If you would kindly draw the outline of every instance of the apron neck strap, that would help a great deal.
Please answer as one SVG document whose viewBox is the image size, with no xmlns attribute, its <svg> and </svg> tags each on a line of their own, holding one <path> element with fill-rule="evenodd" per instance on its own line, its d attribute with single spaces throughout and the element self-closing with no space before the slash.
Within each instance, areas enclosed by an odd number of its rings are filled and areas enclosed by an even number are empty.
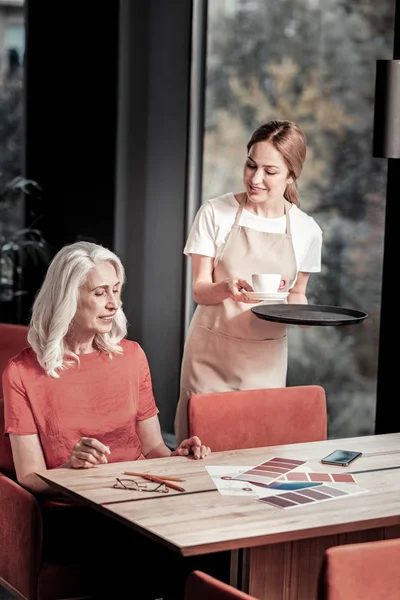
<svg viewBox="0 0 400 600">
<path fill-rule="evenodd" d="M 290 235 L 291 233 L 291 227 L 289 215 L 289 208 L 291 203 L 285 199 L 284 202 L 284 209 L 286 220 L 286 234 Z"/>
<path fill-rule="evenodd" d="M 238 207 L 235 218 L 234 226 L 238 226 L 242 212 L 246 204 L 247 196 L 247 195 L 248 194 L 244 193 L 243 197 Z"/>
<path fill-rule="evenodd" d="M 224 247 L 220 256 L 214 260 L 214 270 L 222 258 L 228 240 L 232 235 L 236 234 L 239 228 L 239 223 L 241 215 L 247 199 L 247 195 L 245 192 L 242 199 L 240 202 L 236 212 L 234 224 L 229 232 L 227 237 L 225 241 Z"/>
<path fill-rule="evenodd" d="M 236 212 L 234 224 L 229 232 L 225 242 L 224 248 L 221 255 L 215 259 L 214 264 L 213 271 L 222 258 L 227 243 L 230 236 L 236 234 L 239 229 L 239 223 L 241 215 L 246 203 L 247 198 L 247 194 L 244 193 L 243 197 L 238 207 Z M 291 234 L 291 228 L 289 214 L 289 207 L 290 203 L 284 198 L 284 212 L 286 219 L 286 234 L 289 235 Z"/>
</svg>

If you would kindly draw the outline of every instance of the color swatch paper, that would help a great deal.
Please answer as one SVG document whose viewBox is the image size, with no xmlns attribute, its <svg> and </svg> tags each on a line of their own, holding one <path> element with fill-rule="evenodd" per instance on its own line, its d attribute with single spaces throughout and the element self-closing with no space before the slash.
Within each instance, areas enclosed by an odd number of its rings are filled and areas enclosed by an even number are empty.
<svg viewBox="0 0 400 600">
<path fill-rule="evenodd" d="M 260 497 L 259 493 L 260 489 L 252 485 L 246 481 L 232 479 L 233 477 L 239 474 L 244 469 L 251 469 L 251 467 L 235 466 L 221 466 L 207 465 L 205 467 L 221 495 L 240 496 L 248 496 L 256 498 Z"/>
<path fill-rule="evenodd" d="M 348 473 L 334 473 L 302 472 L 298 472 L 294 471 L 283 475 L 279 477 L 279 480 L 288 481 L 305 481 L 314 482 L 347 483 L 357 483 L 353 475 Z"/>
<path fill-rule="evenodd" d="M 278 457 L 274 457 L 234 477 L 235 480 L 242 480 L 258 486 L 267 486 L 271 483 L 294 469 L 295 469 L 306 464 L 306 461 Z"/>
<path fill-rule="evenodd" d="M 273 506 L 285 509 L 308 505 L 320 502 L 347 497 L 350 495 L 364 493 L 369 491 L 355 484 L 339 483 L 333 484 L 320 484 L 313 488 L 307 488 L 284 492 L 278 495 L 265 496 L 259 500 Z"/>
<path fill-rule="evenodd" d="M 317 487 L 323 484 L 319 482 L 299 481 L 286 481 L 276 480 L 268 485 L 268 490 L 272 490 L 276 492 L 281 492 L 291 490 L 291 491 L 300 489 L 304 489 L 312 487 Z M 267 491 L 266 488 L 263 488 L 262 497 L 265 497 Z"/>
</svg>

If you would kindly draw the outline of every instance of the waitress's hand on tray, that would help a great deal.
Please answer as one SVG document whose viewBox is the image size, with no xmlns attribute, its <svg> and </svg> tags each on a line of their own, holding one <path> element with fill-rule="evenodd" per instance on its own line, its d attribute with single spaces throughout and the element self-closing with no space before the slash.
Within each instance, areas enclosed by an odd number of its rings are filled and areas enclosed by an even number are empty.
<svg viewBox="0 0 400 600">
<path fill-rule="evenodd" d="M 298 293 L 290 291 L 288 298 L 288 304 L 308 304 L 308 302 L 307 298 L 304 293 L 296 292 Z M 303 328 L 308 328 L 311 326 L 309 325 L 298 325 L 298 327 Z"/>
</svg>

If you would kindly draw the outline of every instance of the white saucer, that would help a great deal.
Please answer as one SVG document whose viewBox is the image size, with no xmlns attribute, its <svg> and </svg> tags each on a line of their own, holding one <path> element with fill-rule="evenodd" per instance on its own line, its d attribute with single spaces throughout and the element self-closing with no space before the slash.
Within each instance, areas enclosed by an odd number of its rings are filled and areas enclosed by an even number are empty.
<svg viewBox="0 0 400 600">
<path fill-rule="evenodd" d="M 249 299 L 254 300 L 283 300 L 287 298 L 290 292 L 261 293 L 263 292 L 252 292 L 244 290 L 243 291 L 243 292 Z"/>
</svg>

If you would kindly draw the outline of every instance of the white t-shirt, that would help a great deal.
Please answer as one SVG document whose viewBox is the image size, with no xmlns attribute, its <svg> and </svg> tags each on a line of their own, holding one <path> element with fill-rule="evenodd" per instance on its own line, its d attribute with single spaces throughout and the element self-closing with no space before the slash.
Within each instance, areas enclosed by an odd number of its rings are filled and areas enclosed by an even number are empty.
<svg viewBox="0 0 400 600">
<path fill-rule="evenodd" d="M 227 237 L 234 223 L 238 204 L 232 192 L 223 195 L 205 202 L 199 209 L 192 226 L 184 250 L 184 255 L 198 254 L 216 258 L 220 256 Z M 292 203 L 289 213 L 293 244 L 298 272 L 321 272 L 322 230 L 314 219 L 301 210 Z M 241 215 L 239 224 L 256 230 L 274 233 L 285 233 L 286 221 L 285 215 L 277 218 L 267 218 L 258 216 L 244 209 Z"/>
</svg>

